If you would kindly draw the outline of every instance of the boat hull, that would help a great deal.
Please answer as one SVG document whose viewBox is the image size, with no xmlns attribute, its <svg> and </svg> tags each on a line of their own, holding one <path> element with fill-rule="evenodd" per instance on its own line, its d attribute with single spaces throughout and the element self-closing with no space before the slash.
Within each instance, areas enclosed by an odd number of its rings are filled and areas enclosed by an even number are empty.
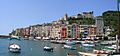
<svg viewBox="0 0 120 56">
<path fill-rule="evenodd" d="M 87 47 L 94 47 L 94 45 L 86 44 L 82 44 L 82 46 Z"/>
<path fill-rule="evenodd" d="M 77 43 L 75 42 L 66 42 L 67 45 L 75 45 Z"/>
<path fill-rule="evenodd" d="M 10 40 L 15 39 L 20 40 L 20 37 L 18 36 L 12 36 L 11 35 Z"/>
<path fill-rule="evenodd" d="M 46 51 L 53 51 L 53 49 L 54 48 L 50 47 L 45 46 L 44 49 Z"/>
<path fill-rule="evenodd" d="M 64 45 L 64 48 L 67 49 L 75 50 L 77 49 L 73 47 L 68 45 Z"/>
<path fill-rule="evenodd" d="M 19 53 L 20 53 L 20 51 L 21 49 L 19 45 L 15 44 L 10 44 L 8 48 L 10 52 Z"/>
<path fill-rule="evenodd" d="M 14 49 L 10 48 L 9 51 L 15 53 L 20 53 L 20 49 Z"/>
<path fill-rule="evenodd" d="M 43 49 L 46 51 L 53 51 L 53 48 L 49 49 Z"/>
</svg>

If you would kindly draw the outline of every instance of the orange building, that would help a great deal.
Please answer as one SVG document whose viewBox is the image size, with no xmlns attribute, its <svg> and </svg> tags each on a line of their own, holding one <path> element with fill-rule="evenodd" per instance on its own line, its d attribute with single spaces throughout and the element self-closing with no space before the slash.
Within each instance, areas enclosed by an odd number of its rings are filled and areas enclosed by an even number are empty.
<svg viewBox="0 0 120 56">
<path fill-rule="evenodd" d="M 67 36 L 67 27 L 66 29 L 65 27 L 61 29 L 61 36 L 62 38 L 66 38 Z"/>
</svg>

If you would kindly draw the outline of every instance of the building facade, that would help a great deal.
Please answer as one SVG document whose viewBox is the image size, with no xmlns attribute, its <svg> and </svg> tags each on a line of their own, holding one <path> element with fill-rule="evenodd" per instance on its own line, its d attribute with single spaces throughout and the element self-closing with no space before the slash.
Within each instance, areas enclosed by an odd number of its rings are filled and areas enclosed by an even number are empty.
<svg viewBox="0 0 120 56">
<path fill-rule="evenodd" d="M 78 14 L 74 16 L 68 16 L 67 14 L 63 15 L 65 16 L 59 19 L 61 20 L 55 21 L 54 21 L 51 23 L 46 24 L 48 23 L 44 24 L 46 23 L 43 24 L 39 24 L 27 27 L 20 30 L 16 30 L 18 36 L 19 35 L 23 35 L 25 38 L 25 36 L 28 37 L 44 37 L 59 38 L 74 38 L 87 37 L 96 36 L 97 30 L 95 29 L 99 29 L 95 26 L 89 25 L 80 24 L 85 22 L 82 22 L 84 18 L 93 18 L 93 12 L 85 12 L 82 14 Z M 102 21 L 101 23 L 100 20 L 95 21 L 97 22 L 96 24 L 98 27 L 102 25 L 102 27 L 99 28 L 102 28 L 103 26 Z M 19 34 L 22 32 L 24 34 Z"/>
<path fill-rule="evenodd" d="M 96 23 L 95 24 L 97 27 L 97 35 L 102 36 L 103 36 L 104 32 L 103 33 L 104 25 L 103 18 L 101 17 L 96 17 L 95 20 L 96 18 Z"/>
</svg>

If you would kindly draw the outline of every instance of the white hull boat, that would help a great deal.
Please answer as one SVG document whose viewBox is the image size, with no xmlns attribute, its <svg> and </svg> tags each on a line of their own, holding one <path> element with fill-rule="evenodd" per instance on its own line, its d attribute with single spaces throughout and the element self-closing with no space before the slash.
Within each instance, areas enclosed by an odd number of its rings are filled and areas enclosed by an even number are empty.
<svg viewBox="0 0 120 56">
<path fill-rule="evenodd" d="M 35 37 L 35 39 L 40 40 L 42 38 L 40 37 Z"/>
<path fill-rule="evenodd" d="M 19 53 L 21 49 L 19 45 L 15 44 L 10 44 L 9 46 L 9 50 L 10 52 Z"/>
<path fill-rule="evenodd" d="M 50 40 L 50 38 L 48 37 L 43 37 L 43 40 Z"/>
<path fill-rule="evenodd" d="M 20 40 L 20 37 L 18 36 L 14 36 L 12 35 L 10 39 L 16 39 Z"/>
<path fill-rule="evenodd" d="M 53 48 L 51 47 L 45 46 L 44 49 L 46 51 L 53 51 Z"/>
<path fill-rule="evenodd" d="M 109 52 L 116 52 L 116 48 L 112 46 L 107 46 L 105 47 L 101 50 L 105 50 Z"/>
<path fill-rule="evenodd" d="M 66 41 L 65 43 L 69 45 L 75 45 L 77 43 L 74 41 Z"/>
<path fill-rule="evenodd" d="M 82 46 L 87 47 L 94 47 L 96 45 L 92 43 L 82 43 Z"/>
<path fill-rule="evenodd" d="M 88 44 L 82 44 L 83 46 L 88 47 L 94 47 L 94 45 Z"/>
<path fill-rule="evenodd" d="M 72 46 L 66 45 L 64 45 L 64 48 L 74 50 L 76 50 L 76 48 Z"/>
</svg>

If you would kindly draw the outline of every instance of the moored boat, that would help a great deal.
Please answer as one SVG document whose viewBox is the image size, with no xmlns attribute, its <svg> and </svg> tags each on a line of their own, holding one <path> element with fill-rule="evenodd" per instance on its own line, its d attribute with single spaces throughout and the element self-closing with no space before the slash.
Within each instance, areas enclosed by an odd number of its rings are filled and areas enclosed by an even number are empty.
<svg viewBox="0 0 120 56">
<path fill-rule="evenodd" d="M 35 39 L 40 40 L 42 38 L 40 37 L 35 37 Z"/>
<path fill-rule="evenodd" d="M 18 36 L 11 35 L 10 40 L 13 39 L 21 40 L 20 39 L 20 37 Z"/>
<path fill-rule="evenodd" d="M 87 47 L 94 47 L 96 45 L 93 43 L 82 43 L 82 46 Z"/>
<path fill-rule="evenodd" d="M 93 50 L 93 53 L 98 54 L 107 54 L 111 52 L 104 50 L 103 50 Z"/>
<path fill-rule="evenodd" d="M 76 55 L 68 53 L 67 52 L 67 56 L 76 56 Z"/>
<path fill-rule="evenodd" d="M 109 52 L 116 52 L 116 48 L 112 46 L 107 46 L 105 47 L 101 50 L 105 50 Z"/>
<path fill-rule="evenodd" d="M 50 40 L 50 37 L 44 37 L 41 39 L 46 40 Z"/>
<path fill-rule="evenodd" d="M 53 48 L 51 47 L 45 46 L 44 49 L 46 51 L 53 51 Z"/>
<path fill-rule="evenodd" d="M 77 52 L 81 55 L 79 56 L 107 56 L 107 54 L 99 54 L 91 53 L 81 52 Z"/>
<path fill-rule="evenodd" d="M 76 50 L 76 48 L 72 46 L 68 45 L 64 45 L 64 48 L 74 50 Z"/>
<path fill-rule="evenodd" d="M 74 41 L 66 41 L 65 43 L 69 45 L 75 45 L 77 43 Z"/>
<path fill-rule="evenodd" d="M 8 47 L 10 52 L 19 53 L 21 49 L 20 46 L 21 45 L 15 44 L 10 44 L 9 47 Z"/>
</svg>

